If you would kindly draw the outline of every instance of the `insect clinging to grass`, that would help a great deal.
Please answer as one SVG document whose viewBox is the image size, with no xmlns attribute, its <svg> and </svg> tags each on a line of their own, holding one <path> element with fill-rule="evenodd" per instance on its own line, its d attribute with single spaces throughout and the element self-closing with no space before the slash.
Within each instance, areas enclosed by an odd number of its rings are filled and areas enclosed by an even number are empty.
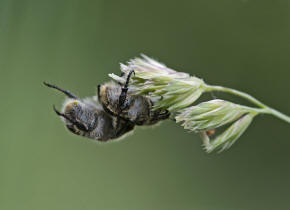
<svg viewBox="0 0 290 210">
<path fill-rule="evenodd" d="M 154 125 L 161 121 L 169 118 L 184 127 L 184 129 L 200 134 L 204 147 L 207 152 L 211 152 L 218 149 L 223 150 L 230 148 L 245 131 L 256 117 L 261 114 L 268 114 L 276 117 L 290 124 L 290 117 L 268 106 L 252 96 L 241 91 L 217 85 L 211 85 L 207 83 L 202 79 L 184 72 L 176 71 L 157 61 L 142 54 L 140 58 L 136 58 L 132 59 L 125 64 L 121 64 L 122 75 L 108 74 L 114 80 L 98 86 L 97 96 L 81 99 L 73 94 L 54 85 L 43 83 L 47 86 L 58 90 L 67 95 L 69 99 L 64 103 L 62 113 L 54 107 L 55 112 L 63 119 L 68 129 L 75 134 L 102 141 L 106 141 L 119 138 L 133 130 L 135 126 Z M 253 104 L 252 106 L 247 106 L 216 98 L 212 100 L 199 102 L 197 101 L 204 93 L 223 92 L 241 97 L 247 100 Z"/>
<path fill-rule="evenodd" d="M 135 95 L 131 93 L 129 85 L 130 79 L 134 71 L 132 70 L 126 77 L 126 81 L 124 85 L 112 81 L 98 86 L 97 96 L 81 99 L 74 94 L 55 85 L 44 82 L 47 87 L 53 88 L 65 94 L 69 98 L 63 103 L 62 112 L 58 110 L 53 106 L 54 111 L 63 119 L 66 126 L 72 133 L 82 136 L 100 141 L 107 141 L 121 137 L 134 129 L 135 125 L 153 125 L 170 117 L 170 112 L 153 109 L 153 102 L 146 96 Z"/>
</svg>

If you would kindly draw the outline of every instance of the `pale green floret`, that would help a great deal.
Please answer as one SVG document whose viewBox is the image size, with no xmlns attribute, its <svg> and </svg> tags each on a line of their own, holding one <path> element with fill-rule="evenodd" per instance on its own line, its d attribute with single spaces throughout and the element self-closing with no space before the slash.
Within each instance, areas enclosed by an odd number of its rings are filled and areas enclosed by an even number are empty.
<svg viewBox="0 0 290 210">
<path fill-rule="evenodd" d="M 206 151 L 209 152 L 213 151 L 214 149 L 221 148 L 221 150 L 228 149 L 242 134 L 248 126 L 253 118 L 257 113 L 250 108 L 222 100 L 217 99 L 206 102 L 201 103 L 195 106 L 190 107 L 184 110 L 182 110 L 180 114 L 176 116 L 176 122 L 182 122 L 182 126 L 186 129 L 200 133 L 203 140 Z M 211 141 L 209 137 L 205 133 L 205 131 L 214 129 L 233 122 L 235 122 L 221 134 Z"/>
<path fill-rule="evenodd" d="M 134 70 L 135 74 L 130 84 L 131 89 L 135 90 L 136 94 L 147 95 L 153 98 L 159 96 L 159 100 L 154 100 L 154 109 L 166 109 L 171 112 L 174 112 L 189 106 L 195 102 L 201 95 L 205 90 L 204 81 L 196 77 L 190 76 L 189 74 L 178 72 L 174 70 L 168 68 L 164 65 L 144 55 L 143 54 L 142 58 L 136 58 L 127 63 L 128 65 L 121 64 L 121 70 L 126 74 L 128 74 L 130 70 Z M 108 75 L 115 80 L 119 82 L 124 83 L 124 78 L 117 76 L 113 74 Z"/>
<path fill-rule="evenodd" d="M 231 147 L 240 136 L 241 136 L 251 123 L 255 115 L 251 113 L 244 116 L 238 120 L 234 123 L 221 134 L 214 139 L 212 141 L 208 142 L 204 145 L 207 152 L 211 152 L 216 149 L 219 148 L 221 148 L 220 152 Z"/>
<path fill-rule="evenodd" d="M 190 107 L 184 110 L 182 110 L 180 114 L 176 116 L 176 122 L 183 122 L 182 124 L 186 130 L 187 129 L 197 132 L 214 129 L 224 125 L 232 122 L 238 119 L 243 115 L 249 112 L 249 110 L 243 106 L 239 105 L 226 101 L 217 99 L 218 100 L 213 100 L 206 102 L 201 103 L 195 106 Z"/>
</svg>

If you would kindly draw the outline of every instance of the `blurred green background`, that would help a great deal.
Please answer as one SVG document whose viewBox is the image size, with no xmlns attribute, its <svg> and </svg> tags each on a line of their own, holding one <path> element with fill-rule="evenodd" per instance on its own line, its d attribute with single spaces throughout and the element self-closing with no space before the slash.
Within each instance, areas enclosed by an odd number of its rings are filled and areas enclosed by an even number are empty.
<svg viewBox="0 0 290 210">
<path fill-rule="evenodd" d="M 222 153 L 205 154 L 199 136 L 185 131 L 172 121 L 167 121 L 157 128 L 151 129 L 136 128 L 135 134 L 120 142 L 101 145 L 69 133 L 52 109 L 52 103 L 60 107 L 64 96 L 43 86 L 42 81 L 54 83 L 83 97 L 96 94 L 96 85 L 109 80 L 108 73 L 119 73 L 119 64 L 143 53 L 158 59 L 172 68 L 199 76 L 209 83 L 222 85 L 248 92 L 267 104 L 290 115 L 289 103 L 290 49 L 290 0 L 253 0 L 135 1 L 37 0 L 0 0 L 0 57 L 1 87 L 0 178 L 0 209 L 7 210 L 71 210 L 90 209 L 113 210 L 158 210 L 193 209 L 208 210 L 241 209 L 289 209 L 290 165 L 290 127 L 286 123 L 267 115 L 257 117 L 247 131 L 230 150 Z"/>
</svg>

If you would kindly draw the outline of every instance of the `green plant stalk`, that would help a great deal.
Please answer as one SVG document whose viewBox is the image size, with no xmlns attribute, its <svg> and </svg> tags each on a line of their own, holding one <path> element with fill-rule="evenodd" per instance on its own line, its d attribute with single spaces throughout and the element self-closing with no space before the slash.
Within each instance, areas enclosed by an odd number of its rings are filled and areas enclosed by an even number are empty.
<svg viewBox="0 0 290 210">
<path fill-rule="evenodd" d="M 253 110 L 259 113 L 271 114 L 271 115 L 275 116 L 280 119 L 288 123 L 290 123 L 290 117 L 270 107 L 269 107 L 252 96 L 244 92 L 233 89 L 220 86 L 205 85 L 205 91 L 208 92 L 217 91 L 221 92 L 225 92 L 241 97 L 246 99 L 261 108 L 258 109 L 252 108 Z"/>
</svg>

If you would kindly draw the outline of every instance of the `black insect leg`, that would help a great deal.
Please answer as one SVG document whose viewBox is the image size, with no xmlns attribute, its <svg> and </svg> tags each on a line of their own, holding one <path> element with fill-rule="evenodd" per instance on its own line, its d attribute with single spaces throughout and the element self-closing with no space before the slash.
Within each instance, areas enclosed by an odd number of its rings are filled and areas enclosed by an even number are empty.
<svg viewBox="0 0 290 210">
<path fill-rule="evenodd" d="M 164 112 L 159 114 L 157 118 L 159 119 L 157 120 L 164 120 L 169 118 L 170 114 L 171 113 L 167 110 L 165 111 Z"/>
<path fill-rule="evenodd" d="M 155 111 L 153 115 L 153 119 L 158 120 L 158 121 L 168 119 L 170 115 L 170 112 L 167 110 L 163 111 Z"/>
<path fill-rule="evenodd" d="M 99 101 L 100 99 L 100 93 L 101 85 L 98 85 L 97 88 L 97 94 Z"/>
<path fill-rule="evenodd" d="M 78 99 L 78 97 L 70 92 L 71 91 L 65 90 L 64 89 L 57 87 L 59 86 L 54 85 L 44 82 L 42 83 L 48 87 L 53 88 L 60 91 L 69 97 L 69 98 Z"/>
<path fill-rule="evenodd" d="M 53 108 L 57 115 L 58 115 L 64 118 L 70 122 L 74 125 L 78 127 L 80 129 L 85 131 L 89 131 L 88 127 L 85 125 L 75 120 L 70 118 L 65 114 L 60 112 L 56 109 L 55 105 L 53 105 Z"/>
<path fill-rule="evenodd" d="M 117 119 L 118 121 L 117 120 L 117 125 L 122 125 L 120 126 L 119 126 L 119 130 L 117 130 L 116 136 L 119 137 L 124 134 L 134 129 L 135 124 L 129 121 L 125 121 L 125 123 L 123 119 L 121 123 L 121 118 L 118 117 Z"/>
<path fill-rule="evenodd" d="M 119 106 L 122 110 L 125 106 L 123 105 L 127 105 L 125 103 L 126 101 L 128 89 L 128 86 L 130 81 L 131 75 L 134 73 L 135 74 L 134 70 L 131 70 L 128 75 L 127 78 L 125 85 L 122 88 L 122 89 L 121 93 L 119 97 Z"/>
<path fill-rule="evenodd" d="M 159 110 L 151 112 L 149 120 L 147 123 L 149 125 L 153 125 L 159 122 L 159 121 L 168 119 L 170 116 L 170 112 L 168 110 L 162 111 Z"/>
</svg>

